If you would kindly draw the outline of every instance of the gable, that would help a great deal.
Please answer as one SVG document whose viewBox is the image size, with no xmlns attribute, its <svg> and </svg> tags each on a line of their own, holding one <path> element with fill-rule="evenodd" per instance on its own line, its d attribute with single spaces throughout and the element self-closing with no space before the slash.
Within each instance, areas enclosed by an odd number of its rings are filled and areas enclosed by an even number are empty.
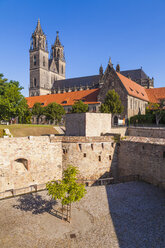
<svg viewBox="0 0 165 248">
<path fill-rule="evenodd" d="M 128 94 L 132 96 L 140 99 L 145 101 L 149 101 L 148 96 L 145 90 L 145 88 L 135 82 L 130 79 L 129 79 L 126 77 L 117 72 L 116 72 L 119 78 L 127 91 Z"/>
<path fill-rule="evenodd" d="M 50 64 L 50 71 L 56 72 L 57 70 L 56 65 L 54 60 L 52 60 Z"/>
</svg>

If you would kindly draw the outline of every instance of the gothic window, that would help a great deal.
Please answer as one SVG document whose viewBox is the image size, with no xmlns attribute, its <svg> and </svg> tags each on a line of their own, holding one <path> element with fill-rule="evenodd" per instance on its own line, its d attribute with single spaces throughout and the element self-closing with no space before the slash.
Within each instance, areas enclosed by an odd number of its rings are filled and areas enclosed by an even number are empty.
<svg viewBox="0 0 165 248">
<path fill-rule="evenodd" d="M 62 75 L 63 73 L 63 66 L 62 64 L 61 69 Z"/>
<path fill-rule="evenodd" d="M 34 87 L 36 87 L 36 78 L 34 78 Z"/>
<path fill-rule="evenodd" d="M 43 56 L 43 65 L 45 68 L 45 56 Z"/>
<path fill-rule="evenodd" d="M 34 48 L 36 48 L 36 39 L 34 39 Z"/>
<path fill-rule="evenodd" d="M 132 99 L 130 99 L 130 109 L 132 109 Z"/>
<path fill-rule="evenodd" d="M 34 55 L 33 59 L 34 67 L 36 64 L 36 55 Z"/>
<path fill-rule="evenodd" d="M 93 107 L 93 112 L 96 112 L 96 106 Z"/>
</svg>

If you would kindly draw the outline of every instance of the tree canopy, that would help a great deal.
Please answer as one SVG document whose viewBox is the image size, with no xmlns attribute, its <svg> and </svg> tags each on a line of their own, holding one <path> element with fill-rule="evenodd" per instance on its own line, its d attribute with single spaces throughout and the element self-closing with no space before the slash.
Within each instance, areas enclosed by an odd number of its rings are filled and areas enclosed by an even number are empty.
<svg viewBox="0 0 165 248">
<path fill-rule="evenodd" d="M 156 124 L 158 125 L 163 116 L 165 112 L 165 100 L 163 99 L 162 99 L 158 102 L 160 103 L 149 103 L 148 108 L 147 106 L 147 111 L 152 111 L 155 116 L 156 120 Z"/>
<path fill-rule="evenodd" d="M 114 90 L 109 90 L 107 93 L 103 104 L 101 104 L 100 110 L 103 114 L 104 113 L 121 114 L 123 112 L 124 108 L 122 104 L 119 96 L 117 92 L 113 89 Z"/>
<path fill-rule="evenodd" d="M 48 120 L 52 123 L 56 124 L 60 122 L 62 118 L 62 117 L 65 113 L 65 111 L 63 107 L 61 105 L 54 102 L 55 103 L 51 103 L 47 105 L 44 109 L 44 115 L 45 115 L 47 120 Z"/>
<path fill-rule="evenodd" d="M 26 119 L 23 117 L 27 116 L 28 110 L 28 106 L 25 98 L 21 93 L 21 89 L 22 91 L 23 87 L 21 87 L 18 81 L 13 81 L 7 82 L 9 81 L 5 78 L 3 78 L 3 74 L 0 74 L 0 120 L 10 121 L 13 119 L 11 118 L 19 117 L 20 119 L 22 118 Z"/>
<path fill-rule="evenodd" d="M 73 104 L 71 112 L 74 113 L 83 113 L 88 112 L 88 104 L 84 104 L 83 101 L 80 100 L 80 101 L 73 102 L 75 103 Z"/>
<path fill-rule="evenodd" d="M 78 172 L 79 174 L 79 170 L 75 167 L 71 165 L 69 165 L 67 169 L 63 171 L 63 179 L 58 181 L 52 181 L 47 183 L 46 186 L 49 195 L 51 195 L 53 199 L 57 200 L 57 199 L 61 200 L 62 205 L 68 205 L 72 203 L 80 200 L 86 193 L 85 185 L 80 183 L 76 183 L 77 177 Z"/>
<path fill-rule="evenodd" d="M 36 115 L 37 117 L 37 123 L 39 123 L 39 120 L 40 116 L 44 114 L 44 109 L 41 105 L 41 103 L 37 102 L 33 105 L 32 111 L 32 115 Z"/>
</svg>

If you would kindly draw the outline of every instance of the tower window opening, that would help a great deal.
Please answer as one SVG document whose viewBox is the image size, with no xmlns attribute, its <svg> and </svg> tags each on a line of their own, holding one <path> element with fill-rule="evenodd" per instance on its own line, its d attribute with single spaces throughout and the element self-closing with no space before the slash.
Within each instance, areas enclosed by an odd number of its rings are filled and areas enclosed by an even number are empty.
<svg viewBox="0 0 165 248">
<path fill-rule="evenodd" d="M 36 55 L 34 55 L 33 59 L 34 67 L 36 64 Z"/>
<path fill-rule="evenodd" d="M 79 144 L 79 150 L 82 151 L 82 146 L 83 145 Z"/>
<path fill-rule="evenodd" d="M 91 146 L 92 151 L 94 147 L 92 143 Z"/>
<path fill-rule="evenodd" d="M 100 157 L 99 155 L 98 160 L 101 161 L 101 156 Z"/>
<path fill-rule="evenodd" d="M 45 56 L 43 56 L 43 65 L 45 68 Z"/>
<path fill-rule="evenodd" d="M 62 75 L 63 73 L 63 66 L 62 64 L 61 69 Z"/>
<path fill-rule="evenodd" d="M 34 78 L 34 87 L 36 87 L 36 78 Z"/>
</svg>

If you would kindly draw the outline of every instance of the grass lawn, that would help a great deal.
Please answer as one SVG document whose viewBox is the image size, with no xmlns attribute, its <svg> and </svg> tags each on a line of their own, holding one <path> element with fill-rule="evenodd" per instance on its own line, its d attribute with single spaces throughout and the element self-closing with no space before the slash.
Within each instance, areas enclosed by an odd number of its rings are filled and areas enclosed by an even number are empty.
<svg viewBox="0 0 165 248">
<path fill-rule="evenodd" d="M 54 129 L 52 125 L 41 125 L 23 124 L 14 124 L 10 125 L 0 125 L 0 137 L 4 136 L 3 135 L 3 129 L 7 128 L 8 129 L 10 130 L 11 134 L 15 137 L 35 136 L 37 136 L 49 134 L 58 134 L 58 132 Z"/>
</svg>

